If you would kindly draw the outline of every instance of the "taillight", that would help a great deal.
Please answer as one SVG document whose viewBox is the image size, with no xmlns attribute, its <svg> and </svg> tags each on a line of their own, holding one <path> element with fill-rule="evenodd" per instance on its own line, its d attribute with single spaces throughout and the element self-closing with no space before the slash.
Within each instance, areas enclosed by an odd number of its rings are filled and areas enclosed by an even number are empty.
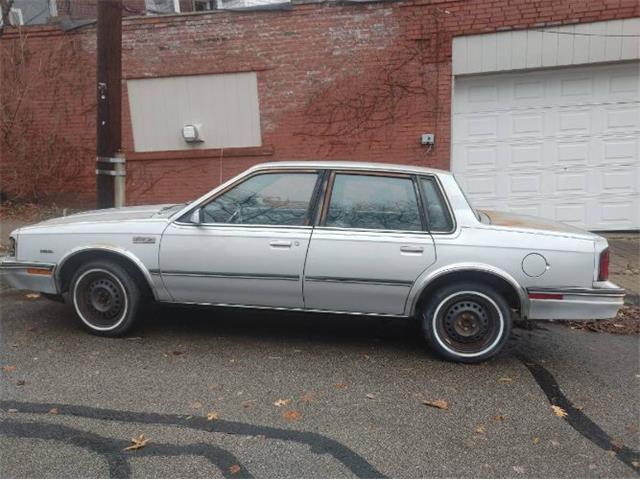
<svg viewBox="0 0 640 480">
<path fill-rule="evenodd" d="M 599 260 L 598 281 L 607 281 L 609 277 L 609 273 L 610 253 L 608 248 L 601 252 Z"/>
</svg>

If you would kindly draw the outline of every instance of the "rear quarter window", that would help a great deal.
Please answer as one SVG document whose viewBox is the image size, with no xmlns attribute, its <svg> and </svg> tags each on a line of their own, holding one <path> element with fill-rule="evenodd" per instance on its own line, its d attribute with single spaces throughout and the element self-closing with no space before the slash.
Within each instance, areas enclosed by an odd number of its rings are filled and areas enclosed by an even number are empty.
<svg viewBox="0 0 640 480">
<path fill-rule="evenodd" d="M 445 200 L 439 187 L 434 178 L 422 177 L 420 181 L 425 203 L 428 224 L 431 232 L 450 232 L 453 228 L 453 220 Z"/>
</svg>

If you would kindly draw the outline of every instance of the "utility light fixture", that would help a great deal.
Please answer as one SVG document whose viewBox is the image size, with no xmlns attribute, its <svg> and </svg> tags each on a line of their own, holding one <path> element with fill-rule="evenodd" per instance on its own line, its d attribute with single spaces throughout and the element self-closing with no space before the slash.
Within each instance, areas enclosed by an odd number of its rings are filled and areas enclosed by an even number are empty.
<svg viewBox="0 0 640 480">
<path fill-rule="evenodd" d="M 197 143 L 204 141 L 200 138 L 199 129 L 199 125 L 193 124 L 188 124 L 183 126 L 182 133 L 184 140 L 188 143 Z"/>
</svg>

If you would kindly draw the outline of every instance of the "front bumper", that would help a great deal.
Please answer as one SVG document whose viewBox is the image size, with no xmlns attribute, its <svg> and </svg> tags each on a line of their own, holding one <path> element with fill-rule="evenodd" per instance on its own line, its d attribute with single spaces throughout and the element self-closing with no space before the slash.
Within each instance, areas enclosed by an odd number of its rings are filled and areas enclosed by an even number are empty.
<svg viewBox="0 0 640 480">
<path fill-rule="evenodd" d="M 624 303 L 625 290 L 608 281 L 602 288 L 531 288 L 527 289 L 529 300 L 529 319 L 582 320 L 596 320 L 613 318 Z"/>
<path fill-rule="evenodd" d="M 36 262 L 28 262 L 18 261 L 12 257 L 0 257 L 0 273 L 8 282 L 13 287 L 17 289 L 34 291 L 51 294 L 58 294 L 54 275 L 55 264 Z"/>
</svg>

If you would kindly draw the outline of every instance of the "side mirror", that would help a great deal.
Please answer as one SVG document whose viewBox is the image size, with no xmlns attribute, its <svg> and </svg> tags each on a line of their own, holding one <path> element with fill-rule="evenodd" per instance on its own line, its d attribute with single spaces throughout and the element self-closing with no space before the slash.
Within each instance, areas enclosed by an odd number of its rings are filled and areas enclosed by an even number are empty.
<svg viewBox="0 0 640 480">
<path fill-rule="evenodd" d="M 200 207 L 192 212 L 189 218 L 190 222 L 196 225 L 198 225 L 202 223 L 202 213 Z"/>
</svg>

